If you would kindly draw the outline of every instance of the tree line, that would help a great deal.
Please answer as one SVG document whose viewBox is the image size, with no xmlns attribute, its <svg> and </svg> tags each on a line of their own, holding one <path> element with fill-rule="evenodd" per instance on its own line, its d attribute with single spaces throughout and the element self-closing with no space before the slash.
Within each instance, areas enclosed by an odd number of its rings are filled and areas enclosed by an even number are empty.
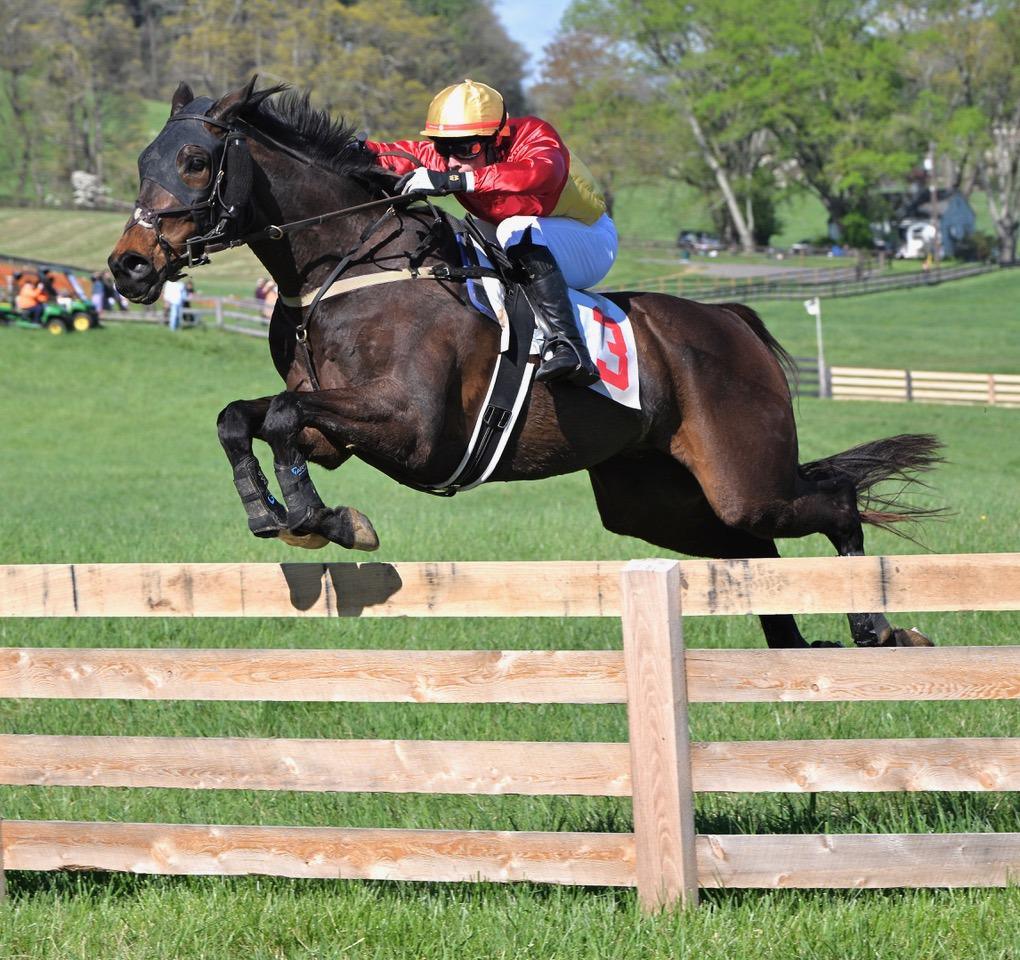
<svg viewBox="0 0 1020 960">
<path fill-rule="evenodd" d="M 0 195 L 41 203 L 70 201 L 72 172 L 84 171 L 95 176 L 114 197 L 126 202 L 137 191 L 136 156 L 159 128 L 145 101 L 167 103 L 178 81 L 186 79 L 197 93 L 217 96 L 259 73 L 264 85 L 282 81 L 313 90 L 316 105 L 347 118 L 376 137 L 414 135 L 421 127 L 430 98 L 441 88 L 468 75 L 502 90 L 512 111 L 524 110 L 522 83 L 526 53 L 506 33 L 487 0 L 307 0 L 287 4 L 266 0 L 32 0 L 0 0 L 0 129 Z"/>
<path fill-rule="evenodd" d="M 777 206 L 789 191 L 808 190 L 822 202 L 831 222 L 851 242 L 868 240 L 870 225 L 891 216 L 890 186 L 932 179 L 920 166 L 927 155 L 939 189 L 985 193 L 1002 262 L 1014 262 L 1020 221 L 1020 5 L 1010 0 L 574 0 L 546 51 L 525 51 L 508 36 L 487 0 L 124 0 L 0 0 L 0 194 L 45 202 L 69 200 L 71 172 L 84 170 L 122 201 L 135 195 L 137 154 L 155 131 L 150 101 L 166 102 L 181 78 L 198 92 L 217 95 L 258 72 L 266 83 L 286 81 L 312 90 L 316 103 L 379 137 L 415 135 L 433 93 L 468 75 L 503 91 L 511 114 L 531 110 L 548 117 L 597 174 L 610 196 L 624 183 L 653 177 L 682 181 L 710 200 L 716 229 L 746 250 L 765 243 L 778 228 Z M 527 57 L 542 58 L 544 81 L 525 95 L 522 84 Z"/>
<path fill-rule="evenodd" d="M 869 237 L 870 224 L 890 217 L 890 188 L 914 178 L 928 184 L 933 177 L 921 167 L 926 157 L 939 190 L 984 191 L 995 228 L 1000 261 L 1015 262 L 1020 213 L 1020 5 L 1010 0 L 701 0 L 574 0 L 543 62 L 544 81 L 534 97 L 610 188 L 637 176 L 659 176 L 683 181 L 714 200 L 715 227 L 747 250 L 776 231 L 776 204 L 786 190 L 807 189 L 823 203 L 831 222 L 851 241 Z"/>
</svg>

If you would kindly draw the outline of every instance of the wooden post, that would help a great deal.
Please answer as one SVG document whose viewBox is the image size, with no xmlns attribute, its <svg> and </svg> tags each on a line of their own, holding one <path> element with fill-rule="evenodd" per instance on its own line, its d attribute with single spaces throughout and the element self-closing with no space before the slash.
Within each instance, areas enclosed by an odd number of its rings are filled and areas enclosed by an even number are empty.
<svg viewBox="0 0 1020 960">
<path fill-rule="evenodd" d="M 680 607 L 680 567 L 677 561 L 656 559 L 629 562 L 622 573 L 622 621 L 626 672 L 638 897 L 643 910 L 650 912 L 675 905 L 697 906 L 698 892 L 685 666 Z"/>
</svg>

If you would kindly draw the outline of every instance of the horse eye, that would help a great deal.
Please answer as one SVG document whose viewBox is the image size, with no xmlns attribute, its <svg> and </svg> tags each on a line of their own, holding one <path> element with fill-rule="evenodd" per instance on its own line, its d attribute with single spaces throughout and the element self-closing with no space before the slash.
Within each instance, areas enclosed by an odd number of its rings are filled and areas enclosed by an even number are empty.
<svg viewBox="0 0 1020 960">
<path fill-rule="evenodd" d="M 187 170 L 190 172 L 200 172 L 206 169 L 207 165 L 206 159 L 201 156 L 193 156 L 188 158 L 187 163 Z"/>
</svg>

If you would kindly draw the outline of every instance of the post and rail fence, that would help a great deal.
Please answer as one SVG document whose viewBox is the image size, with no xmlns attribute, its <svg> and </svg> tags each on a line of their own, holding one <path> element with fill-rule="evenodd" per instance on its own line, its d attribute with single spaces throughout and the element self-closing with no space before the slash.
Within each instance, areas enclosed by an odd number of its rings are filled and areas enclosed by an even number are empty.
<svg viewBox="0 0 1020 960">
<path fill-rule="evenodd" d="M 0 782 L 7 785 L 211 789 L 631 796 L 633 833 L 521 832 L 0 820 L 0 872 L 68 868 L 169 874 L 268 875 L 353 879 L 532 881 L 565 884 L 635 886 L 645 910 L 698 901 L 698 888 L 1001 886 L 1020 880 L 1020 833 L 904 835 L 702 835 L 695 832 L 693 796 L 698 791 L 1020 791 L 1020 738 L 915 739 L 691 743 L 687 720 L 688 703 L 1020 699 L 1020 646 L 829 650 L 683 649 L 683 617 L 786 613 L 1020 609 L 1020 554 L 764 560 L 517 563 L 101 564 L 0 566 L 0 617 L 620 617 L 623 651 L 499 651 L 0 648 L 0 698 L 461 703 L 626 703 L 630 743 L 404 741 L 0 735 Z"/>
<path fill-rule="evenodd" d="M 838 365 L 820 365 L 817 358 L 796 356 L 794 360 L 796 365 L 796 376 L 791 378 L 790 387 L 795 396 L 826 397 L 835 400 L 866 400 L 886 402 L 912 402 L 955 405 L 983 405 L 1016 408 L 1020 407 L 1020 374 L 976 373 L 853 367 Z"/>
</svg>

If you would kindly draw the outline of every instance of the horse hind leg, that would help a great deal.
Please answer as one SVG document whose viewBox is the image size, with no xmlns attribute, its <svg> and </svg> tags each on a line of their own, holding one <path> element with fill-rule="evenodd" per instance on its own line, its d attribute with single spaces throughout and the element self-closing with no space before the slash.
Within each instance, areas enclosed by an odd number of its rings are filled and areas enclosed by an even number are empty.
<svg viewBox="0 0 1020 960">
<path fill-rule="evenodd" d="M 310 425 L 296 393 L 284 392 L 271 399 L 263 424 L 262 434 L 273 450 L 274 468 L 286 508 L 285 533 L 281 532 L 281 539 L 296 546 L 323 546 L 329 541 L 349 549 L 372 551 L 379 547 L 378 537 L 369 519 L 355 508 L 343 506 L 328 509 L 321 499 L 309 475 L 306 455 L 301 446 L 301 434 Z"/>
<path fill-rule="evenodd" d="M 779 556 L 775 541 L 762 539 L 722 523 L 709 504 L 696 479 L 683 465 L 664 454 L 652 452 L 638 456 L 616 456 L 589 470 L 593 491 L 604 526 L 613 533 L 640 538 L 654 545 L 685 554 L 720 559 L 751 558 L 774 558 Z M 809 644 L 803 637 L 793 615 L 775 614 L 758 617 L 769 648 L 839 647 L 839 642 L 819 641 Z"/>
</svg>

